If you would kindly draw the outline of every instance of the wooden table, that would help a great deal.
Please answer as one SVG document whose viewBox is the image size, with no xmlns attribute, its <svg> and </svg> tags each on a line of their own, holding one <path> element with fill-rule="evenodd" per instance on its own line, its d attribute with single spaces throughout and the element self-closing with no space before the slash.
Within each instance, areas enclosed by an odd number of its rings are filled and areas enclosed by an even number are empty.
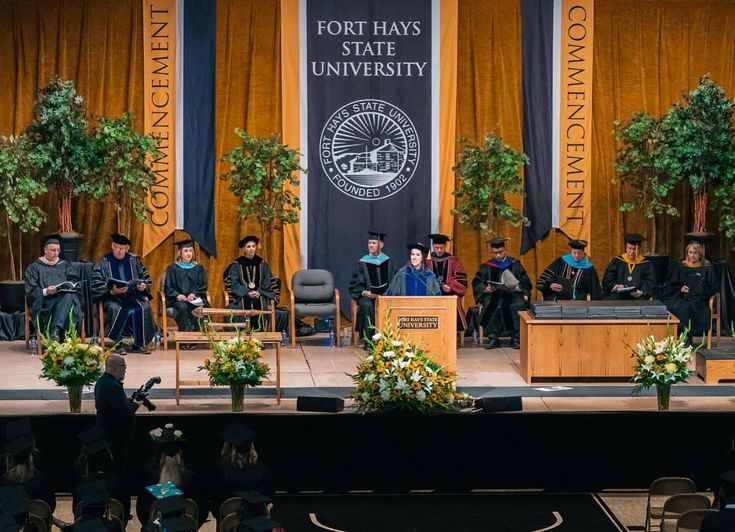
<svg viewBox="0 0 735 532">
<path fill-rule="evenodd" d="M 731 348 L 703 349 L 697 352 L 696 359 L 696 372 L 706 384 L 717 384 L 722 380 L 730 381 L 735 380 L 735 349 Z"/>
<path fill-rule="evenodd" d="M 521 349 L 520 354 L 521 376 L 530 384 L 534 377 L 614 377 L 629 378 L 633 376 L 634 367 L 633 350 L 641 338 L 653 334 L 657 340 L 667 336 L 667 328 L 674 334 L 679 320 L 669 313 L 669 319 L 609 319 L 605 320 L 587 319 L 574 320 L 568 319 L 537 319 L 522 310 L 519 314 L 521 323 Z"/>
<path fill-rule="evenodd" d="M 174 334 L 176 358 L 176 387 L 175 391 L 176 405 L 180 404 L 180 385 L 209 385 L 209 380 L 180 380 L 180 348 L 181 344 L 211 344 L 210 337 L 201 332 L 184 332 L 176 331 Z M 241 332 L 241 334 L 258 339 L 264 344 L 271 344 L 275 345 L 276 353 L 276 376 L 275 381 L 272 379 L 267 379 L 268 384 L 263 385 L 272 385 L 276 387 L 276 394 L 277 404 L 280 404 L 281 398 L 280 375 L 280 358 L 281 334 L 277 332 L 253 332 L 249 334 Z M 238 331 L 217 331 L 210 334 L 215 338 L 225 340 L 238 336 Z"/>
</svg>

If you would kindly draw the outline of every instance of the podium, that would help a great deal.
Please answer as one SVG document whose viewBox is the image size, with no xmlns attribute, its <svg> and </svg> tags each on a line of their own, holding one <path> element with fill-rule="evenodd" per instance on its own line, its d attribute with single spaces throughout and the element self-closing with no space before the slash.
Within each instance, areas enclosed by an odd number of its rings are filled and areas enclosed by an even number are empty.
<svg viewBox="0 0 735 532">
<path fill-rule="evenodd" d="M 456 371 L 456 339 L 457 299 L 455 295 L 450 296 L 381 296 L 376 299 L 376 322 L 379 329 L 384 328 L 388 319 L 393 328 L 405 339 L 421 348 L 435 361 L 445 367 L 450 371 Z"/>
</svg>

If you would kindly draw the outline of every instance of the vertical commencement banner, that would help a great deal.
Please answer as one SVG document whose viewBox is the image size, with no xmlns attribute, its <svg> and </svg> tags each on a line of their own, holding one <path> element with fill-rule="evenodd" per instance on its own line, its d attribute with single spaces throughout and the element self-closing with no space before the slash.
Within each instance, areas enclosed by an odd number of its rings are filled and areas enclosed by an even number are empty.
<svg viewBox="0 0 735 532">
<path fill-rule="evenodd" d="M 560 113 L 559 126 L 559 212 L 558 227 L 571 238 L 579 238 L 589 241 L 591 232 L 591 152 L 592 148 L 591 129 L 592 101 L 594 0 L 561 0 L 561 27 L 559 105 Z"/>
<path fill-rule="evenodd" d="M 303 152 L 307 154 L 308 176 L 306 198 L 308 268 L 326 268 L 335 274 L 337 286 L 346 291 L 353 265 L 366 251 L 366 230 L 388 233 L 385 251 L 399 267 L 407 258 L 406 242 L 424 240 L 432 228 L 432 179 L 437 166 L 433 159 L 438 148 L 432 125 L 438 114 L 438 95 L 432 90 L 433 76 L 438 74 L 432 42 L 439 3 L 428 0 L 368 0 L 360 2 L 345 2 L 341 0 L 302 0 L 300 7 L 302 47 L 301 81 L 306 87 L 306 105 L 301 105 Z"/>
<path fill-rule="evenodd" d="M 176 0 L 143 0 L 144 61 L 144 132 L 157 138 L 159 145 L 152 166 L 156 179 L 148 200 L 148 205 L 153 211 L 144 227 L 143 240 L 143 256 L 150 252 L 175 230 L 175 150 L 176 50 Z"/>
</svg>

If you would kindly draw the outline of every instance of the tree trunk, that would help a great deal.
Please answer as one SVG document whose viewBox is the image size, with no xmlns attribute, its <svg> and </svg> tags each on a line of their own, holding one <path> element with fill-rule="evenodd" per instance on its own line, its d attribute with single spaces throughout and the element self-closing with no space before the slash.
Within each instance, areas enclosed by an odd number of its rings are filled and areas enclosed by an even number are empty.
<svg viewBox="0 0 735 532">
<path fill-rule="evenodd" d="M 60 233 L 71 234 L 75 232 L 72 224 L 72 217 L 71 213 L 72 207 L 72 198 L 71 191 L 60 191 L 59 216 Z"/>
<path fill-rule="evenodd" d="M 16 276 L 16 272 L 14 258 L 12 242 L 12 235 L 10 219 L 6 211 L 5 215 L 6 221 L 6 230 L 9 255 L 11 278 L 14 281 L 18 280 Z"/>
<path fill-rule="evenodd" d="M 19 263 L 18 276 L 18 280 L 23 280 L 24 275 L 23 260 L 23 237 L 20 228 L 18 228 L 19 239 L 18 254 Z"/>
<path fill-rule="evenodd" d="M 654 214 L 651 223 L 651 238 L 650 242 L 651 242 L 650 252 L 653 254 L 657 254 L 657 227 L 656 214 Z"/>
<path fill-rule="evenodd" d="M 707 191 L 694 191 L 694 205 L 693 232 L 696 233 L 706 233 Z"/>
<path fill-rule="evenodd" d="M 261 229 L 261 241 L 262 245 L 261 248 L 262 252 L 261 255 L 264 261 L 271 265 L 268 261 L 268 253 L 270 246 L 271 229 L 266 223 L 262 222 L 260 223 Z"/>
</svg>

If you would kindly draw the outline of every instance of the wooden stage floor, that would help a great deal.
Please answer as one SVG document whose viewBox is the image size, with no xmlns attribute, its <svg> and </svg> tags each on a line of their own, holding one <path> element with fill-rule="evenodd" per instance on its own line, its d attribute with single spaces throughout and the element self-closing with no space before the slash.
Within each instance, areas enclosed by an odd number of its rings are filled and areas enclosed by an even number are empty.
<svg viewBox="0 0 735 532">
<path fill-rule="evenodd" d="M 586 411 L 655 410 L 656 402 L 654 394 L 637 397 L 631 397 L 629 382 L 535 382 L 529 386 L 521 377 L 519 371 L 519 351 L 506 347 L 492 350 L 465 347 L 458 349 L 458 387 L 474 396 L 491 395 L 522 395 L 524 411 Z M 325 334 L 300 339 L 296 347 L 282 348 L 281 367 L 283 398 L 280 405 L 276 404 L 274 387 L 262 387 L 246 392 L 246 411 L 261 413 L 291 413 L 296 411 L 296 397 L 300 394 L 323 391 L 339 395 L 346 395 L 353 386 L 350 377 L 364 351 L 354 347 L 331 348 L 325 345 Z M 39 378 L 40 360 L 26 351 L 23 342 L 0 342 L 0 415 L 65 412 L 68 408 L 64 389 Z M 183 387 L 181 405 L 175 405 L 173 391 L 175 384 L 175 350 L 153 351 L 151 355 L 127 354 L 128 369 L 125 386 L 132 391 L 155 374 L 163 379 L 150 396 L 159 407 L 155 413 L 176 412 L 225 412 L 229 410 L 229 392 L 228 388 Z M 735 411 L 735 386 L 731 383 L 705 385 L 699 377 L 693 376 L 689 382 L 675 386 L 671 402 L 671 410 L 702 411 Z M 185 380 L 206 380 L 206 374 L 195 370 L 210 353 L 206 348 L 182 352 L 181 378 Z M 83 411 L 93 412 L 92 390 L 84 395 Z M 273 370 L 275 365 L 274 350 L 268 349 L 265 357 Z M 733 344 L 732 338 L 722 338 L 722 345 Z M 348 402 L 344 411 L 351 411 Z"/>
</svg>

